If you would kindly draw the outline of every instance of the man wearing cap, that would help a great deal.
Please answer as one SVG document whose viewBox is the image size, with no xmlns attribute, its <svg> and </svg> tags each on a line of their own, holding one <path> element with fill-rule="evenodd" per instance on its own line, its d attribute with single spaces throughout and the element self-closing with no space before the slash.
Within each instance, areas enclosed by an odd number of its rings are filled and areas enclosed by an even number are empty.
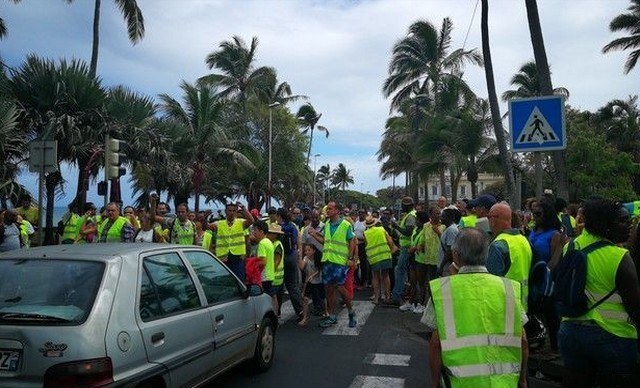
<svg viewBox="0 0 640 388">
<path fill-rule="evenodd" d="M 347 273 L 349 267 L 353 268 L 357 259 L 355 255 L 357 247 L 351 224 L 347 221 L 340 217 L 340 210 L 335 202 L 329 202 L 326 209 L 328 220 L 323 235 L 310 228 L 311 236 L 324 244 L 322 259 L 322 277 L 325 284 L 329 316 L 320 322 L 320 326 L 325 328 L 337 323 L 336 315 L 337 301 L 337 292 L 341 295 L 348 309 L 349 327 L 356 327 L 357 323 L 352 303 L 352 299 L 345 288 Z"/>
<path fill-rule="evenodd" d="M 495 237 L 489 247 L 486 265 L 489 273 L 517 281 L 521 284 L 522 305 L 525 311 L 527 311 L 528 286 L 528 278 L 532 263 L 533 255 L 531 247 L 527 238 L 522 235 L 519 230 L 511 227 L 512 213 L 511 209 L 507 203 L 503 202 L 492 206 L 488 214 L 490 227 L 492 232 Z"/>
<path fill-rule="evenodd" d="M 238 203 L 227 203 L 225 207 L 226 219 L 217 221 L 209 225 L 210 229 L 216 232 L 216 256 L 225 263 L 238 278 L 243 281 L 245 280 L 245 268 L 244 259 L 247 252 L 245 236 L 247 235 L 248 229 L 254 222 L 253 216 L 249 212 L 244 206 Z M 239 209 L 245 218 L 236 218 Z"/>
<path fill-rule="evenodd" d="M 392 267 L 392 256 L 398 249 L 391 237 L 377 219 L 371 216 L 367 216 L 364 223 L 367 229 L 363 233 L 365 249 L 370 267 L 372 275 L 373 296 L 372 300 L 374 304 L 378 303 L 381 293 L 386 302 L 390 297 L 390 286 L 389 271 Z"/>
<path fill-rule="evenodd" d="M 392 293 L 392 299 L 389 304 L 400 306 L 402 300 L 402 295 L 404 291 L 405 282 L 407 277 L 409 262 L 409 249 L 411 245 L 411 237 L 416 224 L 416 212 L 414 209 L 414 202 L 411 197 L 407 196 L 402 199 L 401 205 L 402 214 L 399 225 L 395 220 L 391 221 L 391 225 L 398 234 L 400 249 L 394 273 L 394 287 Z"/>
<path fill-rule="evenodd" d="M 469 201 L 468 207 L 472 211 L 466 216 L 462 217 L 458 226 L 461 229 L 467 227 L 475 227 L 483 231 L 488 235 L 490 231 L 490 229 L 487 217 L 489 210 L 497 202 L 494 196 L 489 194 L 485 194 L 480 196 L 473 200 Z"/>
</svg>

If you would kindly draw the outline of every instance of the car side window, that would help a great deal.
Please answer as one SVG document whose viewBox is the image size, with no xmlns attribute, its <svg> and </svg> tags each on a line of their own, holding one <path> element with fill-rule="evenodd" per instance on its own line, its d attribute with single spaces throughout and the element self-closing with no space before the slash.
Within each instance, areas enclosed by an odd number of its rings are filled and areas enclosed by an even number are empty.
<svg viewBox="0 0 640 388">
<path fill-rule="evenodd" d="M 188 261 L 196 273 L 205 293 L 209 305 L 228 301 L 241 297 L 241 291 L 237 279 L 216 259 L 208 253 L 200 251 L 185 251 L 184 253 Z"/>
<path fill-rule="evenodd" d="M 141 287 L 139 308 L 142 321 L 149 321 L 184 311 L 199 307 L 200 302 L 194 282 L 189 273 L 187 268 L 180 258 L 178 254 L 174 252 L 145 257 L 143 261 L 143 270 L 141 276 Z"/>
</svg>

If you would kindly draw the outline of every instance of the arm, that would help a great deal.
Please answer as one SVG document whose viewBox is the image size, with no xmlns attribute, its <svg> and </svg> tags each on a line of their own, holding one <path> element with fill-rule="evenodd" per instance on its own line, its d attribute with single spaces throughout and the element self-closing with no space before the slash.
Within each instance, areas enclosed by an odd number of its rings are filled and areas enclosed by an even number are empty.
<svg viewBox="0 0 640 388">
<path fill-rule="evenodd" d="M 389 233 L 385 231 L 385 237 L 388 245 L 391 251 L 391 254 L 395 254 L 399 249 L 395 244 L 392 238 Z"/>
<path fill-rule="evenodd" d="M 151 195 L 149 199 L 150 205 L 149 203 L 150 211 L 150 218 L 152 222 L 164 223 L 163 222 L 163 217 L 157 215 L 156 212 L 156 206 L 157 198 L 155 195 Z"/>
<path fill-rule="evenodd" d="M 489 272 L 490 273 L 497 276 L 503 276 L 507 273 L 509 269 L 507 264 L 509 263 L 508 257 L 505 255 L 508 255 L 508 248 L 503 241 L 494 241 L 489 247 L 488 255 L 487 257 L 486 266 Z M 506 248 L 506 254 L 504 253 Z"/>
<path fill-rule="evenodd" d="M 523 327 L 521 343 L 522 358 L 521 365 L 520 377 L 518 385 L 519 388 L 527 388 L 527 372 L 528 356 L 529 352 L 528 347 L 528 343 L 525 331 Z"/>
<path fill-rule="evenodd" d="M 243 206 L 239 206 L 240 210 L 243 215 L 244 218 L 243 227 L 245 229 L 252 225 L 255 221 L 253 217 L 247 209 L 247 208 Z"/>
<path fill-rule="evenodd" d="M 548 265 L 549 269 L 553 270 L 559 262 L 562 255 L 564 245 L 567 243 L 568 239 L 566 235 L 557 231 L 553 236 L 551 240 L 550 247 L 551 256 Z"/>
<path fill-rule="evenodd" d="M 441 343 L 439 339 L 438 331 L 436 329 L 433 333 L 429 343 L 429 364 L 431 372 L 431 387 L 436 388 L 440 387 L 440 383 L 442 368 L 442 352 Z"/>
<path fill-rule="evenodd" d="M 616 274 L 616 286 L 621 297 L 626 311 L 636 328 L 640 328 L 640 287 L 635 266 L 631 257 L 628 253 L 626 253 L 619 265 Z"/>
<path fill-rule="evenodd" d="M 315 239 L 322 244 L 324 244 L 324 237 L 313 228 L 310 228 L 309 231 L 309 235 Z M 327 225 L 326 225 L 323 227 L 327 227 Z"/>
</svg>

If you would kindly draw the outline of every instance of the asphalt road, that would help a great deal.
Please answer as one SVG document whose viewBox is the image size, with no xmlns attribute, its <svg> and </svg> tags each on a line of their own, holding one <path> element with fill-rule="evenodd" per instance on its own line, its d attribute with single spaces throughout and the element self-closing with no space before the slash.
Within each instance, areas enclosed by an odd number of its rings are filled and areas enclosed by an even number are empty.
<svg viewBox="0 0 640 388">
<path fill-rule="evenodd" d="M 339 324 L 329 329 L 318 328 L 319 317 L 313 317 L 307 327 L 298 327 L 293 317 L 279 327 L 276 338 L 276 355 L 272 367 L 268 372 L 256 375 L 248 373 L 242 366 L 233 369 L 217 379 L 210 382 L 207 387 L 298 387 L 310 388 L 323 387 L 365 388 L 380 387 L 388 388 L 403 387 L 427 387 L 429 379 L 427 355 L 428 344 L 426 327 L 419 323 L 420 315 L 400 312 L 397 308 L 374 306 L 368 299 L 370 290 L 356 291 L 356 312 L 358 316 L 358 327 L 354 329 L 347 328 L 346 308 L 338 318 Z"/>
</svg>

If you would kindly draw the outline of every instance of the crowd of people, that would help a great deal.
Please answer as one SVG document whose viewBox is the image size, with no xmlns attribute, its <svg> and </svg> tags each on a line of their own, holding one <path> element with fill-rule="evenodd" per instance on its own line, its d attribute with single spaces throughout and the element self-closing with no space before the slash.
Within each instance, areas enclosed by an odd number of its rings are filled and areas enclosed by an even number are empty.
<svg viewBox="0 0 640 388">
<path fill-rule="evenodd" d="M 320 327 L 336 325 L 340 304 L 348 309 L 348 326 L 358 326 L 353 305 L 354 289 L 370 290 L 370 302 L 421 315 L 421 321 L 431 329 L 430 358 L 434 387 L 444 378 L 453 386 L 524 386 L 529 348 L 541 347 L 546 340 L 550 352 L 558 352 L 565 364 L 567 386 L 584 387 L 593 382 L 594 375 L 630 377 L 638 371 L 638 328 L 640 324 L 640 284 L 638 280 L 640 241 L 637 223 L 632 221 L 640 212 L 640 201 L 626 204 L 595 197 L 578 204 L 570 204 L 548 192 L 542 198 L 531 198 L 520 211 L 488 194 L 452 204 L 443 196 L 429 206 L 410 197 L 401 198 L 399 209 L 388 208 L 351 210 L 332 201 L 323 206 L 270 209 L 264 216 L 237 203 L 227 203 L 223 214 L 191 213 L 186 204 L 179 204 L 173 214 L 168 204 L 151 195 L 149 209 L 121 208 L 117 203 L 109 203 L 101 213 L 89 202 L 83 215 L 75 213 L 72 205 L 59 224 L 58 233 L 61 244 L 128 242 L 148 242 L 199 245 L 215 254 L 244 282 L 260 285 L 272 299 L 274 310 L 280 315 L 285 289 L 301 327 L 309 324 L 309 314 L 320 316 Z M 1 212 L 0 252 L 31 245 L 37 211 L 27 199 L 16 209 Z M 572 311 L 558 289 L 567 290 L 563 278 L 566 268 L 583 274 L 582 294 L 586 305 Z"/>
</svg>

